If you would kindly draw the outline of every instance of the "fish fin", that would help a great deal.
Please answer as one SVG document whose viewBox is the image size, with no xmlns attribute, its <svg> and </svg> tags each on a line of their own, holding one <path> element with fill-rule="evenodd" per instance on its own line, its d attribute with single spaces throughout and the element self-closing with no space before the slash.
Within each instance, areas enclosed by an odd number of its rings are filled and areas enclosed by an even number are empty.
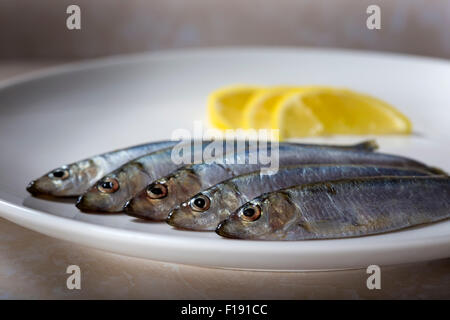
<svg viewBox="0 0 450 320">
<path fill-rule="evenodd" d="M 370 139 L 372 140 L 367 140 L 360 143 L 358 143 L 352 146 L 356 149 L 359 149 L 369 151 L 374 151 L 378 149 L 379 147 L 378 142 L 377 144 L 376 140 Z"/>
</svg>

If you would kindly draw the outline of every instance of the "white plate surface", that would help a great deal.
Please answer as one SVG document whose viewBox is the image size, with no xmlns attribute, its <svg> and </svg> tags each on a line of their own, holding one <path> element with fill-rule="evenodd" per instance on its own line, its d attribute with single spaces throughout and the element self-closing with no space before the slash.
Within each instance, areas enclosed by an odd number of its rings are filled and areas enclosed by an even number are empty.
<svg viewBox="0 0 450 320">
<path fill-rule="evenodd" d="M 383 151 L 412 157 L 450 171 L 450 65 L 447 61 L 406 56 L 333 50 L 255 48 L 251 49 L 217 49 L 171 52 L 115 58 L 65 66 L 2 84 L 0 93 L 0 215 L 23 226 L 54 237 L 122 254 L 170 262 L 215 267 L 266 270 L 317 270 L 365 267 L 371 264 L 385 265 L 448 257 L 450 253 L 450 221 L 381 235 L 349 239 L 288 242 L 265 242 L 222 239 L 214 233 L 181 231 L 173 229 L 164 223 L 142 222 L 125 215 L 86 214 L 79 212 L 71 202 L 54 202 L 30 197 L 25 188 L 28 182 L 55 167 L 98 153 L 143 142 L 169 138 L 174 130 L 179 128 L 192 129 L 194 120 L 205 120 L 205 98 L 210 91 L 223 85 L 242 83 L 268 85 L 291 84 L 320 84 L 347 87 L 374 95 L 391 102 L 411 118 L 415 126 L 415 134 L 410 137 L 385 137 L 377 139 Z M 359 137 L 308 139 L 308 141 L 354 143 Z"/>
</svg>

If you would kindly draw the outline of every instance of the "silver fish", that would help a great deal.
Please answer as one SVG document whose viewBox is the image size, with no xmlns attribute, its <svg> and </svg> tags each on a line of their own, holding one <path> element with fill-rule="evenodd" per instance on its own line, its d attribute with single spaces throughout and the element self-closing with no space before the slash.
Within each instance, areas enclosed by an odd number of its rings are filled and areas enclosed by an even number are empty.
<svg viewBox="0 0 450 320">
<path fill-rule="evenodd" d="M 200 154 L 200 162 L 204 160 L 219 159 L 223 157 L 223 154 L 217 153 L 211 147 L 213 141 L 185 141 L 181 141 L 175 146 L 144 155 L 129 162 L 100 179 L 96 184 L 89 189 L 78 199 L 77 206 L 80 210 L 87 211 L 120 212 L 128 200 L 134 196 L 137 192 L 143 189 L 151 182 L 166 175 L 180 167 L 184 164 L 173 161 L 172 153 L 187 146 L 186 154 L 190 155 L 185 163 L 195 163 Z M 371 152 L 377 145 L 372 141 L 367 141 L 352 146 L 334 147 L 330 146 L 329 148 L 336 148 L 348 150 L 364 150 L 364 152 Z M 228 150 L 228 141 L 214 141 L 219 146 L 224 150 Z M 238 148 L 238 141 L 234 141 L 232 152 Z M 249 147 L 250 141 L 242 144 L 247 150 Z M 292 144 L 296 146 L 304 146 L 300 144 Z"/>
<path fill-rule="evenodd" d="M 169 213 L 173 208 L 201 191 L 229 178 L 259 170 L 265 166 L 260 163 L 249 164 L 248 159 L 252 158 L 253 151 L 238 156 L 245 159 L 245 164 L 238 164 L 234 161 L 224 161 L 224 163 L 204 163 L 185 166 L 160 179 L 153 182 L 128 202 L 124 210 L 128 214 L 140 218 L 161 221 L 166 219 Z M 359 150 L 342 150 L 344 149 L 310 146 L 279 145 L 279 165 L 322 164 L 352 164 L 414 168 L 425 170 L 434 170 L 419 162 L 403 157 Z M 228 155 L 231 159 L 237 155 Z"/>
<path fill-rule="evenodd" d="M 308 165 L 280 167 L 278 171 L 271 175 L 261 175 L 259 171 L 242 175 L 226 180 L 203 191 L 176 207 L 168 216 L 167 223 L 175 227 L 193 230 L 205 230 L 214 231 L 219 223 L 227 218 L 242 205 L 261 194 L 285 188 L 302 184 L 347 178 L 377 176 L 419 176 L 430 175 L 430 173 L 419 169 L 341 164 L 341 165 L 330 164 L 328 165 Z"/>
<path fill-rule="evenodd" d="M 232 238 L 266 240 L 301 240 L 343 238 L 377 234 L 442 220 L 450 218 L 450 179 L 446 176 L 434 176 L 432 177 L 377 177 L 348 179 L 310 184 L 290 188 L 262 195 L 245 204 L 219 225 L 216 231 L 219 235 Z"/>
<path fill-rule="evenodd" d="M 98 155 L 59 167 L 47 173 L 41 177 L 29 183 L 27 190 L 33 195 L 45 195 L 57 197 L 69 197 L 78 196 L 85 192 L 90 187 L 103 176 L 124 164 L 136 158 L 148 153 L 175 145 L 179 141 L 159 141 L 116 150 Z"/>
</svg>

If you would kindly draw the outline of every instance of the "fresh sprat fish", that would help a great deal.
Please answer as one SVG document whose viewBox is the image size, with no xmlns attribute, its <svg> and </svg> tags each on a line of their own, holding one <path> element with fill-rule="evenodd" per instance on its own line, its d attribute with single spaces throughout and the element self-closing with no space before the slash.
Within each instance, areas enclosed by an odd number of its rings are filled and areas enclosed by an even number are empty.
<svg viewBox="0 0 450 320">
<path fill-rule="evenodd" d="M 431 175 L 427 172 L 419 169 L 341 164 L 341 165 L 331 164 L 327 165 L 308 165 L 280 167 L 278 171 L 271 175 L 261 175 L 259 171 L 242 175 L 226 180 L 203 191 L 176 207 L 169 215 L 167 221 L 171 226 L 193 230 L 215 230 L 218 224 L 229 217 L 232 213 L 245 203 L 262 194 L 297 185 L 347 178 L 377 176 L 420 176 Z"/>
<path fill-rule="evenodd" d="M 144 155 L 129 162 L 123 165 L 107 175 L 103 176 L 98 182 L 86 191 L 78 200 L 77 206 L 80 210 L 87 211 L 120 212 L 127 201 L 139 191 L 143 189 L 151 182 L 163 176 L 184 165 L 172 159 L 172 151 L 177 150 L 182 150 L 184 146 L 188 146 L 190 157 L 187 163 L 191 163 L 196 162 L 199 155 L 201 160 L 206 160 L 214 158 L 219 158 L 221 154 L 215 154 L 215 150 L 211 146 L 213 141 L 180 141 L 177 145 Z M 370 140 L 355 145 L 345 146 L 329 146 L 326 148 L 331 148 L 369 152 L 373 151 L 377 146 L 375 142 Z M 226 151 L 229 145 L 227 141 L 220 142 L 214 141 Z M 238 150 L 238 141 L 234 141 L 232 150 Z M 245 148 L 249 148 L 250 141 L 242 144 Z M 310 145 L 296 144 L 288 144 L 301 147 Z"/>
<path fill-rule="evenodd" d="M 310 184 L 290 188 L 262 195 L 245 204 L 219 225 L 216 231 L 219 235 L 232 238 L 266 240 L 299 240 L 341 238 L 378 234 L 442 220 L 450 217 L 450 178 L 446 176 L 435 176 L 433 177 L 377 177 L 348 179 Z"/>
<path fill-rule="evenodd" d="M 151 181 L 167 174 L 183 165 L 172 160 L 173 147 L 168 147 L 144 155 L 126 163 L 117 169 L 102 177 L 78 199 L 76 206 L 81 210 L 86 211 L 120 212 L 128 199 L 135 193 L 140 190 Z M 189 142 L 188 144 L 192 154 L 191 158 L 193 162 L 194 152 L 194 145 Z M 209 142 L 202 142 L 202 150 Z"/>
<path fill-rule="evenodd" d="M 83 193 L 91 186 L 103 176 L 128 162 L 145 154 L 175 145 L 179 141 L 159 141 L 117 150 L 98 155 L 66 165 L 62 166 L 51 171 L 39 178 L 33 181 L 28 185 L 27 190 L 34 195 L 46 195 L 58 197 L 69 197 L 78 196 Z"/>
<path fill-rule="evenodd" d="M 255 151 L 250 151 L 240 155 L 226 155 L 224 163 L 204 163 L 185 166 L 158 180 L 154 181 L 127 203 L 123 210 L 128 214 L 136 217 L 158 221 L 165 220 L 172 209 L 179 204 L 201 191 L 229 178 L 259 170 L 266 167 L 259 162 L 255 164 L 249 162 Z M 344 149 L 312 146 L 302 146 L 280 145 L 279 152 L 278 165 L 283 166 L 287 165 L 314 164 L 352 164 L 416 168 L 426 170 L 432 170 L 425 165 L 409 158 L 379 153 L 356 150 L 342 150 Z M 238 156 L 246 164 L 238 164 L 236 160 Z"/>
</svg>

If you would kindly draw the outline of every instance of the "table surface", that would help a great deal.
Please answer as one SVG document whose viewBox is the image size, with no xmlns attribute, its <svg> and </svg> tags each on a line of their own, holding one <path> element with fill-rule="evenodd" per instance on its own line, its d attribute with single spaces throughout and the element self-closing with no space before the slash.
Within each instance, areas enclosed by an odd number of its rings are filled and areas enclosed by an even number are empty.
<svg viewBox="0 0 450 320">
<path fill-rule="evenodd" d="M 157 299 L 416 299 L 450 299 L 450 259 L 395 266 L 381 266 L 381 290 L 369 290 L 366 285 L 368 275 L 365 269 L 321 272 L 258 272 L 215 269 L 173 264 L 123 256 L 86 247 L 49 237 L 26 229 L 0 218 L 0 299 L 26 299 Z M 0 81 L 16 75 L 63 63 L 61 61 L 0 61 Z M 66 282 L 69 275 L 65 271 L 69 265 L 78 265 L 81 270 L 81 290 L 67 290 Z"/>
</svg>

